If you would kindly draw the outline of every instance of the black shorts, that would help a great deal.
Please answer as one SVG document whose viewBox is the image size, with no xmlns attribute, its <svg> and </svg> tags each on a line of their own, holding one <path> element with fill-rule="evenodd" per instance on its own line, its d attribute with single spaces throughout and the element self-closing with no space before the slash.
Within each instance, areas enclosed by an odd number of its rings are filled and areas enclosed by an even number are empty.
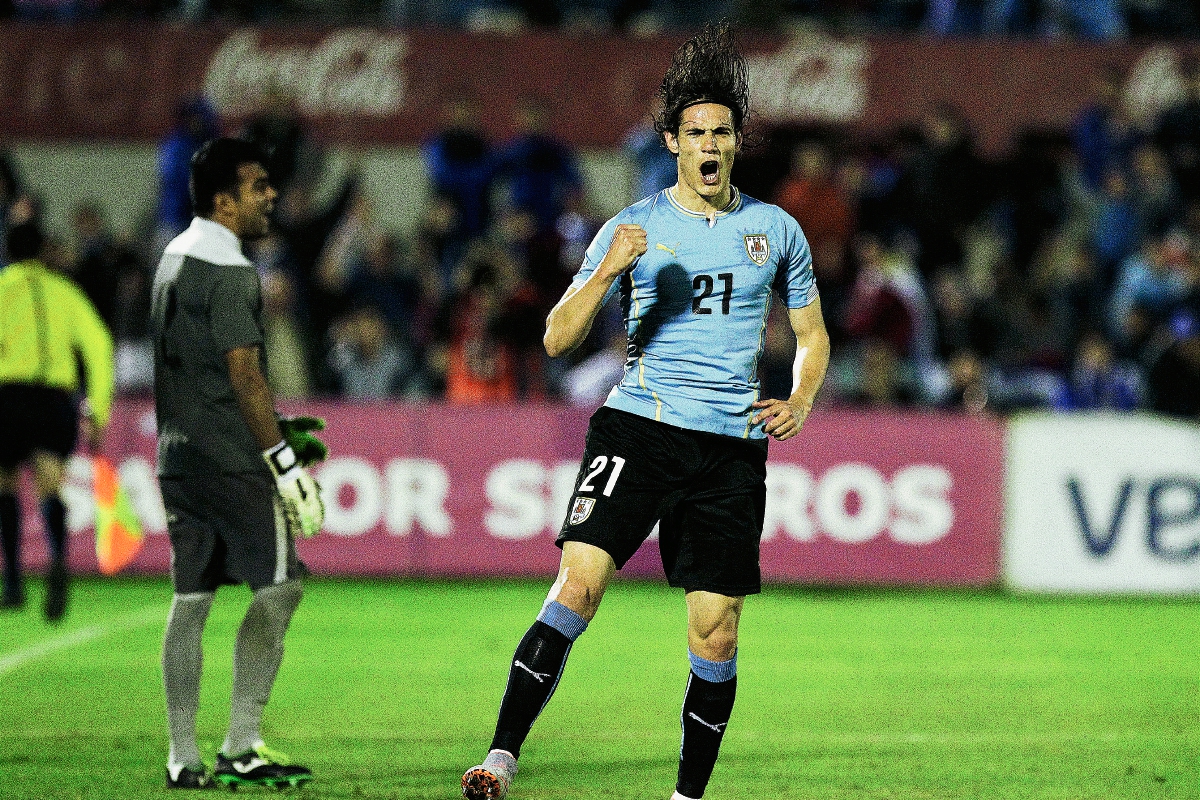
<svg viewBox="0 0 1200 800">
<path fill-rule="evenodd" d="M 565 541 L 585 542 L 607 551 L 621 569 L 659 522 L 659 543 L 668 584 L 690 591 L 701 590 L 735 597 L 760 592 L 759 545 L 764 521 L 767 440 L 747 440 L 680 428 L 603 406 L 591 417 L 585 451 L 570 508 L 557 540 L 560 548 Z"/>
<path fill-rule="evenodd" d="M 11 470 L 29 459 L 34 451 L 46 451 L 65 459 L 75 448 L 78 435 L 78 407 L 75 397 L 66 390 L 44 386 L 21 384 L 0 384 L 0 468 Z"/>
<path fill-rule="evenodd" d="M 273 479 L 269 475 L 254 473 L 159 479 L 166 513 L 172 550 L 172 576 L 176 593 L 183 594 L 214 591 L 219 585 L 245 583 L 253 590 L 302 576 L 306 572 L 296 556 L 293 537 L 279 508 Z"/>
</svg>

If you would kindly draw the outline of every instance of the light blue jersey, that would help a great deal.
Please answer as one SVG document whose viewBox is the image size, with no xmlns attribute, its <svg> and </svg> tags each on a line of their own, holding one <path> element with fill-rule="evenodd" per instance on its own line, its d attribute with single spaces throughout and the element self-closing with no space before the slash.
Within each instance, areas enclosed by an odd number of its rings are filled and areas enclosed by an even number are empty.
<svg viewBox="0 0 1200 800">
<path fill-rule="evenodd" d="M 623 378 L 605 401 L 608 406 L 679 427 L 745 438 L 765 438 L 761 425 L 751 426 L 752 404 L 759 396 L 757 372 L 773 290 L 783 298 L 788 308 L 804 308 L 817 298 L 809 246 L 796 220 L 778 207 L 743 196 L 734 188 L 730 205 L 716 215 L 712 226 L 703 214 L 687 211 L 676 202 L 671 188 L 624 209 L 597 233 L 572 284 L 578 288 L 589 278 L 606 254 L 618 224 L 638 224 L 648 232 L 648 251 L 611 288 L 606 300 L 619 290 L 629 341 L 628 355 Z"/>
</svg>

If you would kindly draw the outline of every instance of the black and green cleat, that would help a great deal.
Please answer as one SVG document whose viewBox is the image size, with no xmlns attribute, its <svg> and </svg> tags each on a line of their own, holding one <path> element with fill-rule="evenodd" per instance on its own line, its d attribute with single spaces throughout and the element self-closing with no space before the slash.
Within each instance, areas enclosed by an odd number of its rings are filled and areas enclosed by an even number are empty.
<svg viewBox="0 0 1200 800">
<path fill-rule="evenodd" d="M 237 756 L 229 757 L 222 753 L 218 754 L 214 771 L 214 776 L 217 781 L 231 789 L 235 789 L 242 785 L 265 786 L 278 789 L 300 787 L 313 779 L 312 772 L 308 768 L 290 763 L 287 757 L 260 744 L 253 749 Z"/>
<path fill-rule="evenodd" d="M 215 786 L 212 775 L 204 764 L 200 763 L 195 765 L 168 764 L 166 770 L 166 789 L 209 789 Z"/>
</svg>

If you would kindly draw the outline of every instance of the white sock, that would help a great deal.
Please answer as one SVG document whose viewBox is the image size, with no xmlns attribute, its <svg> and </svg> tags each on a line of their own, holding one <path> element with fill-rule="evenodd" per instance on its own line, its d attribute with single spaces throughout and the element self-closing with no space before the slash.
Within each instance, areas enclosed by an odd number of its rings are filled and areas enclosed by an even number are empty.
<svg viewBox="0 0 1200 800">
<path fill-rule="evenodd" d="M 514 777 L 517 773 L 518 769 L 517 762 L 509 751 L 499 749 L 492 749 L 488 754 L 482 765 L 490 769 L 500 769 L 510 777 Z"/>
<path fill-rule="evenodd" d="M 251 750 L 262 740 L 259 728 L 263 710 L 267 702 L 283 657 L 283 639 L 293 614 L 302 596 L 302 587 L 298 581 L 290 580 L 283 583 L 266 586 L 255 592 L 235 640 L 230 722 L 222 750 L 225 755 L 235 757 Z"/>
<path fill-rule="evenodd" d="M 672 794 L 671 800 L 701 800 L 698 798 L 688 798 L 676 791 Z"/>
<path fill-rule="evenodd" d="M 164 636 L 162 664 L 170 739 L 168 763 L 179 767 L 202 762 L 196 739 L 196 716 L 198 708 L 203 656 L 202 635 L 214 596 L 211 592 L 202 592 L 174 596 Z"/>
</svg>

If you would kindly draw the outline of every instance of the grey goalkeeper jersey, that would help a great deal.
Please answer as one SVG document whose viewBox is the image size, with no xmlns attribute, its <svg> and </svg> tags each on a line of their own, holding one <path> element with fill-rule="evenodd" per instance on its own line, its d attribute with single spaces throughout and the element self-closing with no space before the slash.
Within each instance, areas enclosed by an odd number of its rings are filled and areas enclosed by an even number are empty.
<svg viewBox="0 0 1200 800">
<path fill-rule="evenodd" d="M 256 270 L 242 252 L 240 240 L 230 229 L 206 219 L 195 218 L 189 228 L 167 245 L 154 277 L 151 318 L 155 358 L 155 394 L 158 437 L 158 475 L 165 477 L 247 473 L 267 470 L 257 443 L 243 417 L 229 375 L 226 353 L 239 346 L 259 344 L 262 370 L 266 375 L 261 288 Z"/>
</svg>

